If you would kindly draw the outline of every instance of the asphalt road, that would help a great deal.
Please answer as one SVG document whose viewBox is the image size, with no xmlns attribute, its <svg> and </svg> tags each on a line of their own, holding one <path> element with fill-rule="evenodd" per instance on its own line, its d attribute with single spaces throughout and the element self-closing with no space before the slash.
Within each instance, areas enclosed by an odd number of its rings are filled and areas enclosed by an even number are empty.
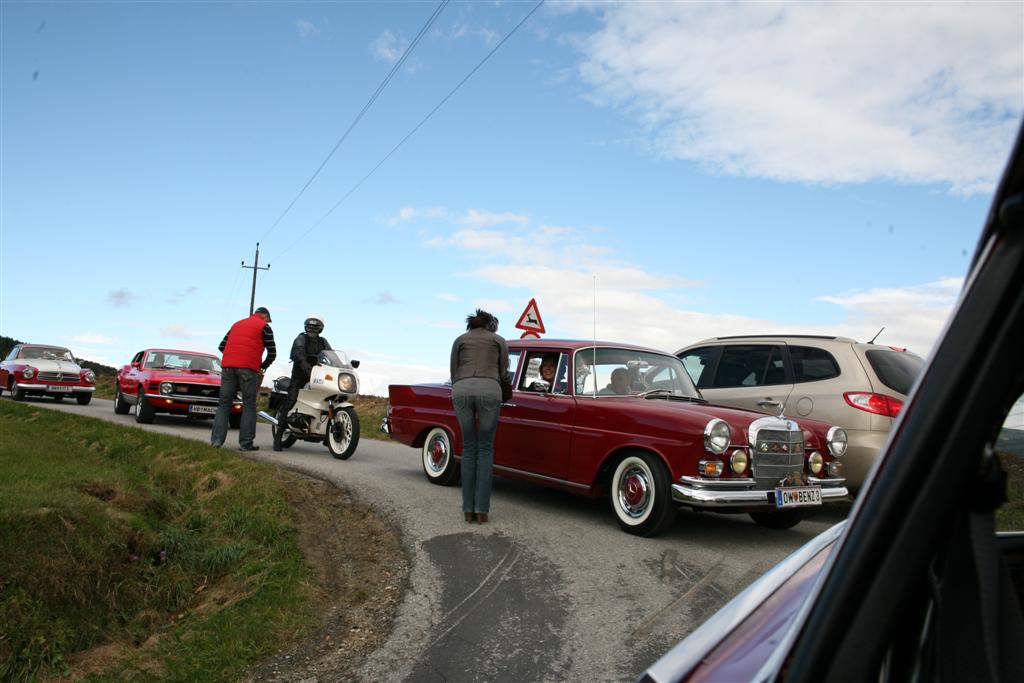
<svg viewBox="0 0 1024 683">
<path fill-rule="evenodd" d="M 256 442 L 262 449 L 254 458 L 326 479 L 352 492 L 399 525 L 413 559 L 410 585 L 389 640 L 363 667 L 359 679 L 422 681 L 629 681 L 738 592 L 797 547 L 846 515 L 849 506 L 827 507 L 789 532 L 758 528 L 745 516 L 681 511 L 671 531 L 655 539 L 636 538 L 620 531 L 606 501 L 592 501 L 532 485 L 495 478 L 489 525 L 464 523 L 459 488 L 430 485 L 422 474 L 419 451 L 395 443 L 363 439 L 350 461 L 335 461 L 323 445 L 300 442 L 282 453 L 273 453 L 269 426 L 259 423 Z M 115 416 L 111 401 L 95 399 L 89 406 L 29 398 L 34 405 L 97 417 L 127 426 L 208 441 L 211 423 L 159 415 L 153 425 L 136 425 L 133 415 Z M 237 432 L 231 431 L 226 446 L 236 447 Z"/>
</svg>

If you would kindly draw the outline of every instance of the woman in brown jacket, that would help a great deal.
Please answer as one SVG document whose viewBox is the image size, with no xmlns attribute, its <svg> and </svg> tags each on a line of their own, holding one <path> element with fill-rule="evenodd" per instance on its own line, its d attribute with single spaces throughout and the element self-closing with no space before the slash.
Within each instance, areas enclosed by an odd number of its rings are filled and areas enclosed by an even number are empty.
<svg viewBox="0 0 1024 683">
<path fill-rule="evenodd" d="M 452 388 L 452 402 L 462 435 L 463 446 L 461 472 L 464 516 L 467 522 L 487 523 L 488 519 L 493 461 L 493 447 L 501 402 L 501 390 L 500 379 L 506 375 L 508 367 L 508 352 L 505 339 L 496 334 L 499 319 L 482 309 L 467 317 L 467 332 L 459 336 L 453 343 L 450 361 Z"/>
</svg>

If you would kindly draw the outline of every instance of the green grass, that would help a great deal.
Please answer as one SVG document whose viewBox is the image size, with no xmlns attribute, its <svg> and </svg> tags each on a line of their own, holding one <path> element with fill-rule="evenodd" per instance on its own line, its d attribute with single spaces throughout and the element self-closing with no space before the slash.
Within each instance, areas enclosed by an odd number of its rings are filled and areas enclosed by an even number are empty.
<svg viewBox="0 0 1024 683">
<path fill-rule="evenodd" d="M 207 445 L 26 405 L 0 401 L 0 623 L 0 680 L 20 681 L 67 671 L 69 663 L 92 673 L 91 680 L 152 679 L 190 681 L 234 680 L 254 661 L 280 648 L 281 642 L 302 635 L 314 624 L 316 593 L 312 576 L 298 548 L 292 512 L 274 468 L 246 461 Z"/>
<path fill-rule="evenodd" d="M 366 438 L 386 440 L 391 439 L 388 435 L 380 431 L 380 424 L 386 414 L 387 398 L 367 395 L 357 395 L 352 400 L 359 417 L 361 438 Z"/>
<path fill-rule="evenodd" d="M 1024 531 L 1024 458 L 1016 454 L 1000 451 L 999 456 L 1003 468 L 1007 475 L 1008 481 L 1006 502 L 996 511 L 996 528 L 1000 531 Z"/>
</svg>

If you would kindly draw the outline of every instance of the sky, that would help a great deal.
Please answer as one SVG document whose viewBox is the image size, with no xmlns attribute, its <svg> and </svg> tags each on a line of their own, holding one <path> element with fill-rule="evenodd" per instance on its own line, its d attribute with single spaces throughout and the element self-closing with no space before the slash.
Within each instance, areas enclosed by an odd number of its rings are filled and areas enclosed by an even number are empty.
<svg viewBox="0 0 1024 683">
<path fill-rule="evenodd" d="M 384 395 L 389 384 L 446 380 L 450 345 L 476 306 L 494 312 L 507 339 L 530 298 L 535 298 L 550 338 L 593 338 L 643 344 L 670 351 L 715 335 L 774 333 L 835 334 L 879 341 L 928 355 L 954 306 L 1024 109 L 1024 7 L 1023 3 L 592 3 L 536 2 L 3 2 L 0 12 L 0 334 L 32 342 L 64 345 L 80 356 L 117 367 L 148 346 L 213 351 L 231 324 L 249 313 L 255 243 L 261 243 L 255 305 L 269 307 L 278 344 L 286 351 L 308 315 L 322 316 L 330 344 L 360 360 L 362 392 Z M 282 357 L 267 378 L 290 372 Z"/>
</svg>

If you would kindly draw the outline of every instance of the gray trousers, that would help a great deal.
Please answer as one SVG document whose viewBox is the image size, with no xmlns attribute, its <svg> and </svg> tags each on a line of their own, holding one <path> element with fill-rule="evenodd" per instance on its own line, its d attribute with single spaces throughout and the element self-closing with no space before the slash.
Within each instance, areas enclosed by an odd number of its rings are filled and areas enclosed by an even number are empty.
<svg viewBox="0 0 1024 683">
<path fill-rule="evenodd" d="M 218 406 L 211 433 L 211 444 L 216 447 L 222 446 L 226 440 L 231 410 L 236 393 L 241 391 L 243 409 L 241 417 L 239 433 L 239 445 L 245 449 L 253 446 L 256 422 L 256 404 L 258 391 L 259 373 L 251 369 L 224 367 L 222 371 Z"/>
</svg>

